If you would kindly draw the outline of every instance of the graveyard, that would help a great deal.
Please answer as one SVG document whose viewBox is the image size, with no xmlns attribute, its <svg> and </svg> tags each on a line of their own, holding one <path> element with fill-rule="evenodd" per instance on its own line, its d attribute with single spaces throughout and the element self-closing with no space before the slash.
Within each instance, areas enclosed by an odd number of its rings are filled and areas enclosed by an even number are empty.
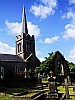
<svg viewBox="0 0 75 100">
<path fill-rule="evenodd" d="M 2 4 L 0 13 L 1 15 L 0 24 L 3 24 L 0 27 L 0 48 L 1 46 L 0 55 L 0 100 L 75 100 L 75 64 L 72 62 L 75 62 L 75 46 L 74 42 L 75 34 L 75 28 L 74 30 L 75 24 L 75 11 L 74 13 L 75 6 L 73 9 L 73 4 L 75 4 L 75 0 L 68 0 L 68 3 L 63 0 L 61 1 L 60 6 L 56 6 L 59 5 L 59 0 L 29 0 L 29 2 L 24 0 L 20 0 L 21 4 L 18 5 L 16 2 L 18 0 L 12 0 L 9 2 L 10 0 L 8 0 L 7 4 L 7 0 L 3 1 L 3 0 L 1 2 Z M 20 22 L 19 16 L 21 5 L 23 5 L 22 21 Z M 26 11 L 24 6 L 25 2 L 27 7 L 28 11 Z M 27 22 L 26 18 L 26 12 L 30 16 L 27 18 L 28 20 Z M 16 35 L 15 43 L 15 47 L 13 41 L 12 41 Z M 50 15 L 52 15 L 46 19 L 48 20 L 42 21 Z M 60 52 L 60 51 L 64 51 L 64 55 Z M 46 53 L 48 53 L 48 57 L 45 57 Z M 46 58 L 42 61 L 40 60 L 44 58 L 44 57 Z M 64 58 L 68 58 L 69 62 Z M 38 18 L 36 20 L 36 17 L 40 17 Z M 55 44 L 51 44 L 55 42 Z M 63 56 L 65 55 L 67 56 L 65 57 Z M 35 1 L 34 3 L 32 2 Z M 11 9 L 8 8 L 13 8 Z M 5 8 L 5 13 L 4 11 Z M 33 13 L 31 14 L 28 13 Z M 38 38 L 35 37 L 40 37 Z M 69 40 L 67 41 L 64 40 Z M 37 43 L 37 48 L 36 46 Z M 47 52 L 52 52 L 50 53 Z"/>
<path fill-rule="evenodd" d="M 57 52 L 49 54 L 49 57 L 37 67 L 34 71 L 34 73 L 32 70 L 30 76 L 26 71 L 25 75 L 26 75 L 25 79 L 21 79 L 21 81 L 17 81 L 16 86 L 15 83 L 10 85 L 5 86 L 1 86 L 0 89 L 0 100 L 75 100 L 75 82 L 72 80 L 74 79 L 73 76 L 71 81 L 71 77 L 70 74 L 69 70 L 70 71 L 65 59 L 59 51 L 57 51 Z M 47 62 L 47 65 L 49 62 L 49 66 L 45 66 Z M 29 77 L 31 80 L 26 79 Z M 19 82 L 19 86 L 18 83 L 18 82 Z M 57 62 L 58 60 L 58 64 Z"/>
<path fill-rule="evenodd" d="M 45 57 L 44 61 L 41 62 L 37 56 L 35 50 L 36 50 L 35 39 L 35 34 L 30 34 L 31 31 L 29 31 L 27 24 L 30 23 L 31 29 L 33 25 L 33 31 L 38 31 L 36 32 L 40 37 L 41 36 L 43 36 L 40 33 L 41 31 L 38 25 L 34 25 L 33 23 L 29 22 L 27 22 L 26 17 L 25 7 L 23 5 L 22 21 L 23 22 L 18 24 L 22 24 L 21 30 L 20 34 L 17 34 L 15 42 L 16 43 L 15 50 L 16 51 L 15 54 L 2 54 L 0 52 L 0 100 L 75 100 L 75 64 L 66 60 L 64 56 L 59 52 L 63 49 L 65 50 L 67 54 L 69 54 L 66 49 L 64 49 L 61 43 L 59 42 L 61 46 L 60 47 L 62 46 L 62 49 L 54 48 L 54 50 L 61 50 L 49 53 L 48 57 Z M 53 35 L 56 37 L 49 38 L 45 38 L 44 42 L 40 39 L 37 43 L 42 42 L 40 43 L 44 43 L 43 48 L 41 46 L 41 51 L 42 50 L 45 49 L 45 52 L 46 50 L 44 45 L 47 44 L 45 43 L 50 44 L 57 41 L 60 37 L 56 35 Z M 50 1 L 48 0 L 42 0 L 44 1 L 40 0 L 41 2 L 40 4 L 46 3 L 41 7 L 47 8 L 46 5 L 47 2 L 49 2 L 49 3 L 48 7 L 50 4 Z M 65 24 L 65 29 L 69 29 L 71 27 L 71 29 L 75 24 L 75 23 L 69 23 L 71 24 Z M 10 28 L 13 28 L 8 26 L 11 26 L 11 23 L 9 23 L 9 20 L 6 20 L 5 24 L 6 23 L 8 27 L 8 29 L 12 29 L 11 30 L 11 31 L 9 30 L 8 33 L 12 32 L 13 29 Z M 71 36 L 69 32 L 66 35 L 66 31 L 64 36 L 63 34 L 63 39 L 69 33 L 69 37 L 73 38 L 73 36 Z M 55 2 L 55 0 L 51 0 L 51 2 L 53 1 L 52 5 L 56 5 Z M 60 28 L 56 25 L 54 29 L 54 26 L 53 29 L 54 31 L 56 27 L 57 28 L 56 30 L 57 30 Z M 12 21 L 14 28 L 18 29 L 16 26 L 17 22 L 14 27 L 14 23 Z M 4 45 L 7 47 L 9 47 L 9 45 L 4 43 L 3 45 Z M 68 16 L 68 18 L 73 17 L 73 14 Z M 55 7 L 51 7 L 53 8 L 48 8 L 51 10 Z M 52 16 L 55 11 L 53 9 Z M 43 17 L 45 17 L 50 14 L 48 14 Z M 2 47 L 2 43 L 0 41 L 0 43 Z M 69 56 L 73 56 L 73 53 L 72 55 L 67 55 Z M 51 50 L 49 49 L 47 51 L 48 52 Z M 37 47 L 38 49 L 40 46 L 40 45 Z M 41 57 L 43 58 L 43 53 Z M 47 34 L 47 28 L 45 31 L 46 31 Z M 4 29 L 0 29 L 0 31 L 2 30 Z M 55 32 L 56 34 L 57 32 L 55 30 Z M 32 17 L 29 18 L 33 19 Z M 4 18 L 6 16 L 5 14 Z M 55 18 L 52 19 L 55 20 Z M 53 23 L 52 21 L 51 25 Z M 65 43 L 64 47 L 66 45 Z M 10 51 L 9 48 L 8 51 Z M 61 9 L 60 12 L 61 14 Z M 61 25 L 63 24 L 58 24 Z M 49 25 L 44 25 L 47 26 Z M 34 33 L 35 33 L 35 32 L 31 32 Z M 38 52 L 40 53 L 39 50 Z M 75 20 L 73 21 L 75 22 Z M 72 27 L 70 26 L 72 25 Z M 11 46 L 10 48 L 12 48 Z M 7 53 L 7 51 L 5 52 Z M 45 11 L 46 13 L 46 10 Z M 69 45 L 70 47 L 70 44 Z M 4 48 L 5 50 L 5 47 Z"/>
<path fill-rule="evenodd" d="M 0 100 L 45 100 L 43 99 L 33 99 L 33 97 L 37 94 L 42 93 L 43 96 L 45 96 L 48 94 L 49 88 L 48 86 L 45 86 L 45 84 L 48 84 L 48 81 L 43 81 L 42 83 L 43 87 L 42 88 L 41 84 L 31 88 L 30 87 L 26 88 L 25 87 L 21 88 L 5 88 L 7 89 L 3 92 L 2 93 L 0 88 Z M 73 86 L 69 86 L 69 93 L 70 99 L 67 100 L 74 100 L 75 100 L 75 90 L 73 90 Z M 58 93 L 62 93 L 65 94 L 65 87 L 63 86 L 58 86 L 58 91 L 59 89 Z M 48 98 L 47 100 L 49 100 Z M 59 98 L 58 100 L 60 100 Z M 64 99 L 66 100 L 68 99 Z M 23 93 L 25 94 L 22 94 Z M 44 95 L 43 94 L 44 92 Z"/>
</svg>

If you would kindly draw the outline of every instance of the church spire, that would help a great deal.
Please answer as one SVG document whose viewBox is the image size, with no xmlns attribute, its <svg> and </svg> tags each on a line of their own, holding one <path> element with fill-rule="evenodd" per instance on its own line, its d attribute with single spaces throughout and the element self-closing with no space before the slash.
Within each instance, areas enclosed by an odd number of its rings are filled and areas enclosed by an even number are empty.
<svg viewBox="0 0 75 100">
<path fill-rule="evenodd" d="M 28 34 L 27 24 L 26 19 L 25 7 L 23 5 L 23 9 L 22 18 L 22 33 Z"/>
</svg>

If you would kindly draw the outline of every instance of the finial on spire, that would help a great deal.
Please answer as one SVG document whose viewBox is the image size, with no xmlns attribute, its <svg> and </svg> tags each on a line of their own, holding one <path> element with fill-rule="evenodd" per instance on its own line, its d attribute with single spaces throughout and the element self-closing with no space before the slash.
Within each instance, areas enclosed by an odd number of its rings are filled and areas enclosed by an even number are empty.
<svg viewBox="0 0 75 100">
<path fill-rule="evenodd" d="M 26 19 L 26 17 L 25 8 L 23 4 L 23 8 L 22 19 L 22 33 L 28 34 L 27 24 Z"/>
</svg>

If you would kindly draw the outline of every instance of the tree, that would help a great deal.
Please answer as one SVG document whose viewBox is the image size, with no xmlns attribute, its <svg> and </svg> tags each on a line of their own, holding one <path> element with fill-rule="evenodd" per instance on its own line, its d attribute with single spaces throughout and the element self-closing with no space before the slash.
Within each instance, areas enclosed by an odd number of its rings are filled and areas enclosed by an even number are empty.
<svg viewBox="0 0 75 100">
<path fill-rule="evenodd" d="M 44 74 L 43 73 L 46 75 L 52 70 L 54 73 L 58 75 L 57 73 L 57 69 L 54 68 L 56 67 L 57 68 L 55 64 L 55 60 L 56 54 L 58 52 L 53 53 L 54 52 L 48 53 L 50 55 L 47 57 L 45 57 L 45 61 L 42 62 L 39 67 L 36 68 L 38 74 L 40 71 L 40 74 Z M 71 62 L 71 63 L 67 61 L 66 61 L 69 67 L 68 71 L 70 68 L 70 75 L 72 78 L 73 81 L 75 78 L 75 64 Z M 61 56 L 63 57 L 62 54 Z"/>
<path fill-rule="evenodd" d="M 73 82 L 74 80 L 75 82 L 75 64 L 71 62 L 69 62 L 67 61 L 70 71 L 70 76 Z"/>
<path fill-rule="evenodd" d="M 53 54 L 54 56 L 53 51 L 52 53 L 48 53 L 49 55 L 49 57 L 45 57 L 45 61 L 42 62 L 38 68 L 38 70 L 42 75 L 44 73 L 46 76 L 48 74 L 51 69 L 52 71 L 53 65 L 52 64 Z"/>
</svg>

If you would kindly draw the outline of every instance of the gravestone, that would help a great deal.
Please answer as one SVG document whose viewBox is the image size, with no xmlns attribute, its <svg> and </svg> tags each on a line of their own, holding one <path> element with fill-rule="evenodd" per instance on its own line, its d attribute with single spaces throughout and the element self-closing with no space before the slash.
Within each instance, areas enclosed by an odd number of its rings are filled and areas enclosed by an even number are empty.
<svg viewBox="0 0 75 100">
<path fill-rule="evenodd" d="M 56 78 L 57 77 L 53 77 L 52 73 L 54 72 L 50 71 L 50 75 L 48 77 L 49 86 L 49 90 L 48 97 L 51 98 L 58 98 L 58 94 L 57 90 L 56 81 L 55 82 Z"/>
<path fill-rule="evenodd" d="M 65 83 L 65 86 L 66 98 L 69 98 L 69 92 L 68 83 L 68 79 L 66 78 L 64 79 Z"/>
<path fill-rule="evenodd" d="M 38 84 L 42 84 L 42 74 L 41 76 L 39 72 L 38 74 Z"/>
<path fill-rule="evenodd" d="M 27 71 L 26 67 L 24 71 L 25 75 L 25 78 L 27 78 Z"/>
<path fill-rule="evenodd" d="M 75 91 L 75 87 L 73 87 L 73 91 Z"/>
</svg>

